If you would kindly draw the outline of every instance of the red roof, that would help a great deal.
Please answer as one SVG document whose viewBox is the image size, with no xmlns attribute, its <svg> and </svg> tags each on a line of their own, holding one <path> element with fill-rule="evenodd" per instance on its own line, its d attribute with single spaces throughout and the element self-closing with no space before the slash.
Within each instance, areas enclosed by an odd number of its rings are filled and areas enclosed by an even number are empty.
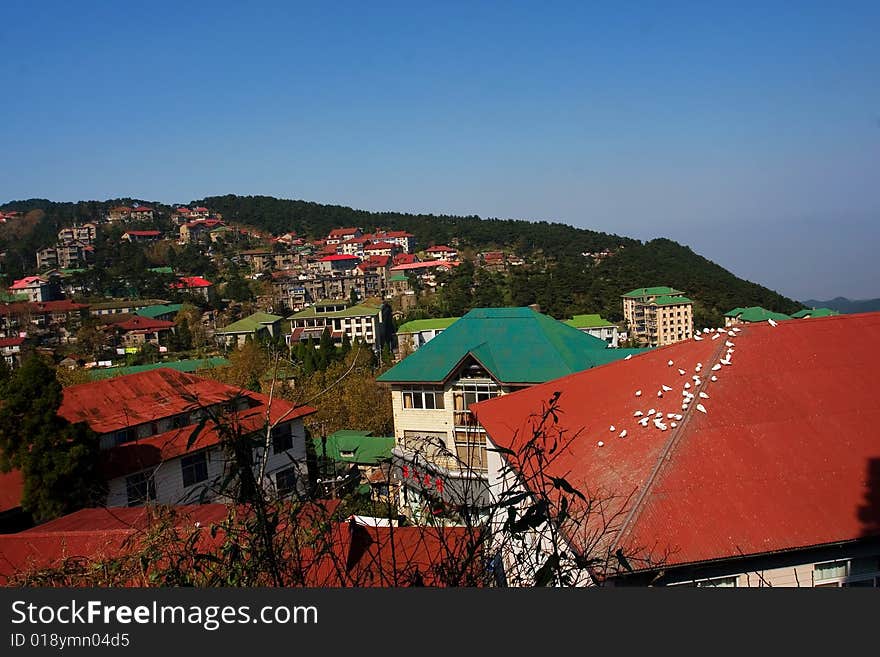
<svg viewBox="0 0 880 657">
<path fill-rule="evenodd" d="M 216 219 L 196 219 L 185 224 L 186 227 L 191 229 L 197 227 L 208 227 L 206 228 L 214 227 L 219 225 L 223 225 L 222 220 Z"/>
<path fill-rule="evenodd" d="M 364 251 L 375 250 L 385 250 L 397 248 L 399 246 L 393 243 L 383 242 L 377 242 L 364 247 Z"/>
<path fill-rule="evenodd" d="M 199 206 L 194 208 L 193 208 L 192 212 L 205 213 L 209 212 L 209 209 L 205 207 Z"/>
<path fill-rule="evenodd" d="M 871 474 L 880 465 L 880 406 L 877 402 L 880 354 L 868 346 L 880 341 L 880 312 L 782 323 L 745 326 L 733 339 L 728 332 L 675 344 L 472 406 L 496 445 L 517 451 L 543 404 L 559 391 L 559 426 L 572 441 L 544 470 L 547 476 L 565 476 L 574 487 L 595 492 L 602 498 L 619 495 L 609 506 L 624 504 L 620 518 L 626 518 L 612 544 L 629 554 L 650 545 L 666 566 L 774 552 L 852 540 L 880 532 L 880 509 L 869 504 Z M 668 412 L 684 415 L 676 427 L 663 432 L 649 421 L 647 429 L 639 425 L 636 411 L 648 412 L 652 406 L 662 412 L 664 424 Z M 690 382 L 692 395 L 705 392 L 709 398 L 696 398 L 687 412 L 681 409 L 683 385 Z M 720 364 L 730 339 L 735 345 L 729 366 Z M 697 362 L 702 364 L 700 389 L 692 379 Z M 658 399 L 663 384 L 673 388 Z M 695 407 L 702 402 L 705 414 Z"/>
<path fill-rule="evenodd" d="M 112 328 L 117 328 L 123 331 L 148 331 L 169 330 L 175 326 L 175 322 L 155 319 L 141 316 L 134 316 L 126 320 L 112 325 Z"/>
<path fill-rule="evenodd" d="M 80 311 L 88 308 L 89 304 L 83 304 L 77 303 L 67 300 L 59 300 L 57 301 L 35 302 L 20 302 L 8 304 L 0 304 L 0 316 L 20 314 L 41 314 L 67 312 Z"/>
<path fill-rule="evenodd" d="M 405 231 L 389 231 L 376 234 L 384 238 L 413 238 L 414 235 Z"/>
<path fill-rule="evenodd" d="M 387 267 L 391 261 L 391 257 L 386 255 L 373 255 L 359 264 L 359 268 L 363 271 L 379 268 Z"/>
<path fill-rule="evenodd" d="M 161 234 L 159 230 L 130 230 L 132 231 L 127 231 L 124 234 L 147 237 L 158 236 Z"/>
<path fill-rule="evenodd" d="M 459 266 L 462 263 L 440 260 L 433 260 L 435 261 L 414 262 L 406 264 L 400 264 L 392 267 L 391 271 L 407 271 L 438 267 L 446 268 Z"/>
<path fill-rule="evenodd" d="M 191 276 L 189 277 L 182 277 L 176 282 L 171 284 L 171 287 L 175 289 L 202 288 L 206 288 L 213 285 L 211 282 L 199 276 Z"/>
<path fill-rule="evenodd" d="M 20 346 L 25 341 L 25 337 L 17 337 L 13 338 L 0 338 L 0 348 L 10 347 L 15 346 Z"/>
<path fill-rule="evenodd" d="M 443 253 L 456 252 L 456 250 L 444 245 L 440 245 L 436 246 L 432 246 L 425 250 L 428 253 Z"/>
<path fill-rule="evenodd" d="M 321 262 L 344 261 L 359 260 L 358 256 L 353 255 L 337 254 L 329 255 L 321 258 L 320 261 Z"/>
<path fill-rule="evenodd" d="M 150 212 L 154 211 L 150 207 L 146 206 L 137 206 L 132 209 L 132 212 L 140 212 L 138 213 L 146 212 Z"/>
<path fill-rule="evenodd" d="M 175 209 L 178 214 L 186 215 L 184 214 L 188 214 L 192 211 L 187 207 L 182 207 Z"/>
<path fill-rule="evenodd" d="M 394 256 L 393 261 L 394 265 L 409 264 L 417 262 L 417 257 L 413 254 L 408 254 L 402 253 Z"/>
<path fill-rule="evenodd" d="M 328 236 L 330 238 L 342 237 L 351 234 L 355 234 L 360 229 L 356 228 L 339 228 L 331 230 Z"/>
<path fill-rule="evenodd" d="M 7 289 L 13 290 L 22 289 L 26 289 L 30 286 L 35 283 L 41 284 L 47 282 L 39 276 L 29 276 L 21 279 L 15 280 L 11 286 Z"/>
</svg>

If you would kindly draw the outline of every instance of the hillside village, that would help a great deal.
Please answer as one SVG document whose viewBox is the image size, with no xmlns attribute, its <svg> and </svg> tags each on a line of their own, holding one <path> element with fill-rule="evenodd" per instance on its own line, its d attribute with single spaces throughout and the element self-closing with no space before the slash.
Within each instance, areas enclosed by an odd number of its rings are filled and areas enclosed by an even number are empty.
<svg viewBox="0 0 880 657">
<path fill-rule="evenodd" d="M 538 304 L 505 306 L 500 296 L 468 294 L 485 305 L 452 304 L 467 271 L 509 276 L 538 265 L 531 250 L 477 248 L 462 237 L 426 244 L 399 226 L 336 226 L 324 234 L 270 233 L 200 205 L 159 208 L 135 202 L 60 228 L 51 243 L 36 249 L 27 272 L 3 253 L 3 272 L 13 271 L 0 304 L 4 399 L 0 412 L 0 576 L 5 583 L 58 582 L 94 586 L 81 563 L 123 563 L 139 554 L 130 533 L 160 528 L 180 539 L 192 527 L 221 523 L 230 508 L 266 527 L 267 505 L 289 514 L 269 531 L 286 555 L 297 533 L 320 525 L 327 545 L 298 552 L 297 574 L 252 581 L 280 585 L 516 585 L 880 586 L 880 477 L 871 358 L 855 346 L 880 334 L 880 316 L 807 308 L 788 314 L 757 306 L 731 307 L 717 326 L 696 323 L 699 290 L 678 289 L 665 280 L 641 280 L 642 287 L 618 289 L 619 322 L 593 311 L 553 317 Z M 588 263 L 608 263 L 627 251 L 624 245 L 579 253 Z M 221 540 L 248 543 L 258 556 L 276 549 L 226 529 Z M 33 220 L 16 211 L 2 212 L 2 229 Z M 217 553 L 215 534 L 190 542 L 191 548 Z M 183 582 L 205 583 L 220 575 L 183 570 Z M 151 581 L 125 570 L 123 584 Z M 846 436 L 846 450 L 824 448 Z M 40 457 L 48 449 L 63 465 Z M 839 384 L 855 392 L 842 399 Z"/>
</svg>

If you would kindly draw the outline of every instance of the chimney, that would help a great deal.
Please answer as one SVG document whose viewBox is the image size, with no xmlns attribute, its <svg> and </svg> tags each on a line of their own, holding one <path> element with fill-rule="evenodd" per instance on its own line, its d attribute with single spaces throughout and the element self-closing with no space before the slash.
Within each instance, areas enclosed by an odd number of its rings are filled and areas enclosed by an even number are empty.
<svg viewBox="0 0 880 657">
<path fill-rule="evenodd" d="M 536 303 L 532 304 L 531 303 L 528 307 L 537 313 L 540 313 L 541 311 L 540 305 Z"/>
</svg>

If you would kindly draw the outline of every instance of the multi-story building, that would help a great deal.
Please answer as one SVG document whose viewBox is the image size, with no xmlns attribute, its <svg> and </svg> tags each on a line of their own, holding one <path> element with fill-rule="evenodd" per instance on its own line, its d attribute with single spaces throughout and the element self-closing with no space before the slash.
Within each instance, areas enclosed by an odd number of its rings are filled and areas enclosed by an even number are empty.
<svg viewBox="0 0 880 657">
<path fill-rule="evenodd" d="M 64 243 L 65 242 L 78 241 L 87 244 L 91 244 L 96 240 L 97 234 L 97 226 L 94 222 L 89 222 L 84 224 L 61 229 L 58 234 L 58 242 Z"/>
<path fill-rule="evenodd" d="M 53 269 L 57 268 L 70 269 L 86 266 L 94 261 L 94 247 L 89 244 L 78 241 L 68 241 L 41 250 L 36 253 L 36 257 L 38 269 Z"/>
<path fill-rule="evenodd" d="M 161 231 L 157 230 L 131 230 L 125 232 L 121 237 L 122 240 L 135 243 L 149 242 L 158 240 L 161 236 Z"/>
<path fill-rule="evenodd" d="M 680 291 L 669 287 L 651 287 L 632 290 L 623 295 L 623 313 L 629 329 L 630 335 L 643 344 L 654 346 L 660 346 L 688 339 L 693 337 L 693 302 Z"/>
<path fill-rule="evenodd" d="M 377 381 L 391 385 L 396 445 L 393 453 L 396 471 L 402 477 L 401 505 L 416 520 L 426 513 L 426 505 L 437 503 L 455 506 L 479 506 L 486 501 L 487 450 L 485 432 L 473 419 L 468 409 L 471 404 L 620 359 L 632 354 L 634 350 L 608 349 L 604 341 L 585 334 L 531 308 L 484 308 L 472 310 L 379 377 Z"/>
<path fill-rule="evenodd" d="M 20 333 L 29 333 L 35 330 L 46 329 L 53 329 L 65 337 L 76 332 L 82 322 L 88 315 L 89 305 L 76 303 L 68 300 L 57 300 L 44 302 L 23 302 L 7 304 L 0 304 L 0 333 L 5 337 L 20 337 Z"/>
<path fill-rule="evenodd" d="M 85 421 L 98 436 L 102 451 L 102 468 L 109 485 L 107 506 L 131 506 L 151 502 L 171 504 L 223 499 L 218 487 L 229 471 L 230 464 L 222 449 L 220 429 L 214 421 L 219 417 L 254 439 L 253 454 L 255 473 L 262 457 L 267 415 L 275 425 L 270 434 L 271 445 L 263 485 L 272 486 L 283 492 L 303 492 L 305 488 L 305 434 L 301 418 L 316 410 L 307 406 L 296 408 L 289 402 L 276 398 L 271 401 L 264 395 L 166 368 L 66 387 L 59 415 L 71 422 Z M 190 445 L 194 431 L 203 419 L 206 423 Z"/>
<path fill-rule="evenodd" d="M 403 357 L 414 351 L 436 337 L 460 318 L 455 316 L 446 318 L 439 318 L 412 320 L 399 326 L 396 332 L 398 356 Z"/>
<path fill-rule="evenodd" d="M 363 253 L 366 257 L 385 256 L 392 257 L 402 251 L 400 245 L 395 242 L 380 241 L 368 244 L 363 247 Z"/>
<path fill-rule="evenodd" d="M 353 227 L 347 227 L 345 228 L 339 228 L 331 230 L 325 241 L 327 245 L 336 245 L 346 241 L 362 237 L 363 233 L 359 228 Z"/>
<path fill-rule="evenodd" d="M 230 324 L 215 331 L 214 336 L 218 343 L 227 347 L 242 345 L 248 340 L 257 340 L 263 337 L 277 337 L 280 333 L 280 327 L 283 317 L 262 312 L 257 312 Z"/>
<path fill-rule="evenodd" d="M 214 230 L 218 228 L 224 227 L 224 223 L 219 219 L 198 219 L 182 224 L 179 229 L 180 243 L 198 243 L 207 241 Z"/>
<path fill-rule="evenodd" d="M 564 321 L 568 325 L 607 342 L 610 347 L 615 348 L 618 346 L 619 336 L 619 330 L 618 326 L 604 319 L 599 314 L 586 314 L 582 315 L 575 315 L 572 319 Z"/>
<path fill-rule="evenodd" d="M 196 295 L 203 297 L 206 301 L 210 301 L 213 297 L 214 291 L 213 283 L 202 277 L 198 276 L 185 276 L 179 278 L 177 282 L 172 283 L 170 287 L 175 290 Z"/>
<path fill-rule="evenodd" d="M 439 245 L 426 248 L 425 253 L 429 258 L 441 260 L 455 260 L 458 256 L 457 250 L 444 245 Z"/>
<path fill-rule="evenodd" d="M 397 244 L 402 249 L 403 253 L 412 254 L 415 248 L 415 236 L 405 231 L 378 231 L 370 236 L 375 241 L 383 241 Z"/>
<path fill-rule="evenodd" d="M 29 301 L 35 303 L 48 301 L 52 301 L 60 299 L 60 283 L 57 277 L 28 276 L 21 279 L 15 280 L 12 285 L 8 287 L 8 292 L 13 295 L 27 295 Z"/>
<path fill-rule="evenodd" d="M 353 255 L 343 255 L 328 255 L 319 259 L 317 264 L 320 271 L 328 273 L 345 272 L 349 272 L 357 268 L 360 263 L 360 257 Z"/>
<path fill-rule="evenodd" d="M 382 346 L 382 339 L 386 329 L 384 322 L 382 308 L 365 304 L 351 306 L 347 300 L 323 300 L 288 317 L 291 322 L 291 333 L 288 339 L 290 344 L 311 338 L 316 340 L 320 338 L 326 328 L 330 330 L 332 338 L 337 345 L 342 343 L 343 337 L 347 335 L 352 344 L 362 341 L 377 350 Z"/>
</svg>

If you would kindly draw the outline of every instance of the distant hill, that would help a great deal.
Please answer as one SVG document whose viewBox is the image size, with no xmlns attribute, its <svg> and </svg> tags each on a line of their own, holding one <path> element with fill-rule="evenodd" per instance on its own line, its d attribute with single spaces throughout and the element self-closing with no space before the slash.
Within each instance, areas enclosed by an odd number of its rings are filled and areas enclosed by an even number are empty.
<svg viewBox="0 0 880 657">
<path fill-rule="evenodd" d="M 864 300 L 853 300 L 843 297 L 837 297 L 831 300 L 823 301 L 811 299 L 801 302 L 806 306 L 812 308 L 829 308 L 844 314 L 850 314 L 866 312 L 880 311 L 880 298 Z"/>
<path fill-rule="evenodd" d="M 683 290 L 695 303 L 695 324 L 699 327 L 723 325 L 723 314 L 736 306 L 759 306 L 789 314 L 803 308 L 800 303 L 758 284 L 742 279 L 676 241 L 663 238 L 644 242 L 632 238 L 553 222 L 391 212 L 371 212 L 348 207 L 270 197 L 225 195 L 190 201 L 221 213 L 224 219 L 278 235 L 290 231 L 312 238 L 324 237 L 333 227 L 356 226 L 368 231 L 379 228 L 405 230 L 414 234 L 419 249 L 438 244 L 455 244 L 466 259 L 484 250 L 503 250 L 523 257 L 529 264 L 511 268 L 508 273 L 491 273 L 468 266 L 458 268 L 432 308 L 424 309 L 428 315 L 457 316 L 476 306 L 490 306 L 539 304 L 544 312 L 561 319 L 580 313 L 599 312 L 612 321 L 622 320 L 621 294 L 637 287 L 667 285 Z M 0 210 L 41 211 L 40 219 L 26 240 L 0 237 L 0 250 L 7 249 L 6 275 L 17 275 L 35 267 L 34 251 L 54 241 L 58 227 L 95 218 L 110 207 L 133 199 L 63 203 L 33 199 L 0 205 Z M 583 254 L 607 250 L 613 255 L 597 262 Z M 148 200 L 144 202 L 167 214 L 172 208 Z"/>
</svg>

